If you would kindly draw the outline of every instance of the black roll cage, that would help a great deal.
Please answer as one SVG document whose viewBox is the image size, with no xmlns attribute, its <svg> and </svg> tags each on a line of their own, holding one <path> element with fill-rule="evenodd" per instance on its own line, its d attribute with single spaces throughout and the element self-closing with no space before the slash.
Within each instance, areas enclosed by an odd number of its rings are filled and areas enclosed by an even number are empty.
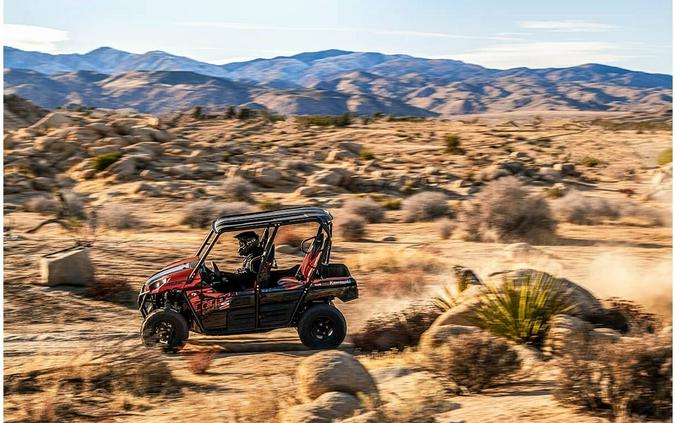
<svg viewBox="0 0 675 423">
<path fill-rule="evenodd" d="M 332 244 L 332 215 L 324 209 L 317 207 L 296 207 L 265 212 L 260 212 L 231 216 L 221 217 L 215 220 L 209 233 L 195 255 L 200 258 L 188 278 L 188 282 L 192 281 L 222 234 L 247 229 L 265 229 L 261 238 L 265 245 L 263 256 L 266 259 L 261 262 L 261 267 L 269 258 L 273 243 L 279 227 L 304 223 L 319 223 L 319 232 L 323 230 L 326 234 L 323 252 L 321 259 L 321 264 L 328 265 Z M 256 289 L 258 289 L 258 284 L 256 280 Z"/>
</svg>

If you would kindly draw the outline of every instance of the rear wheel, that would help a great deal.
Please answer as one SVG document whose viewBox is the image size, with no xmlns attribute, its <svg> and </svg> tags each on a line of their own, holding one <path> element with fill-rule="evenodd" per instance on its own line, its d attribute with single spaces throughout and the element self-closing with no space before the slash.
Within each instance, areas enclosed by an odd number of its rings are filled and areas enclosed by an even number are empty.
<svg viewBox="0 0 675 423">
<path fill-rule="evenodd" d="M 304 313 L 299 322 L 298 327 L 298 333 L 303 344 L 309 348 L 314 349 L 333 349 L 338 347 L 344 339 L 346 334 L 346 322 L 341 312 L 333 306 L 325 304 L 320 304 L 311 307 Z"/>
<path fill-rule="evenodd" d="M 164 309 L 160 309 L 152 312 L 147 316 L 141 328 L 141 337 L 145 346 L 151 348 L 158 348 L 165 352 L 176 352 L 183 348 L 188 338 L 189 332 L 188 324 L 182 315 L 172 310 Z"/>
</svg>

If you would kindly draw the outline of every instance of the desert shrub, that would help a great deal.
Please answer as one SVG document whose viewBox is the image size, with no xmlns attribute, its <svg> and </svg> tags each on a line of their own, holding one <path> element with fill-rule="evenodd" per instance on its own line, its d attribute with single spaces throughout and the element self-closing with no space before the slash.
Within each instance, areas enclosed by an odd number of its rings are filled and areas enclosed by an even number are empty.
<svg viewBox="0 0 675 423">
<path fill-rule="evenodd" d="M 663 150 L 658 154 L 657 158 L 657 162 L 659 166 L 663 166 L 672 162 L 672 148 L 668 148 L 668 149 Z"/>
<path fill-rule="evenodd" d="M 150 398 L 156 399 L 161 396 L 176 398 L 181 396 L 182 383 L 174 378 L 170 369 L 157 351 L 129 347 L 121 343 L 107 344 L 105 349 L 88 348 L 71 355 L 48 357 L 36 355 L 30 362 L 21 367 L 12 369 L 12 373 L 5 375 L 5 400 L 15 394 L 42 392 L 48 394 L 38 396 L 42 402 L 28 414 L 36 416 L 34 421 L 56 421 L 60 422 L 77 420 L 87 415 L 90 421 L 93 409 L 97 420 L 106 420 L 122 411 L 129 411 L 128 404 L 120 404 L 116 399 L 126 397 L 143 397 L 146 402 Z"/>
<path fill-rule="evenodd" d="M 585 156 L 585 157 L 581 159 L 580 164 L 587 167 L 596 167 L 603 163 L 601 160 L 595 157 L 591 156 Z"/>
<path fill-rule="evenodd" d="M 461 155 L 465 154 L 465 150 L 461 146 L 461 141 L 459 136 L 455 134 L 446 134 L 444 138 L 446 152 L 456 155 Z"/>
<path fill-rule="evenodd" d="M 239 176 L 235 176 L 226 179 L 223 183 L 222 188 L 225 195 L 228 199 L 236 201 L 250 201 L 253 188 L 251 183 L 245 179 Z"/>
<path fill-rule="evenodd" d="M 449 239 L 452 234 L 455 227 L 455 223 L 449 219 L 443 218 L 436 221 L 436 225 L 439 236 L 443 239 Z"/>
<path fill-rule="evenodd" d="M 117 161 L 122 157 L 122 152 L 111 152 L 110 153 L 102 154 L 97 156 L 93 158 L 93 166 L 96 171 L 102 171 L 104 170 Z"/>
<path fill-rule="evenodd" d="M 208 227 L 217 217 L 229 216 L 253 212 L 257 209 L 246 202 L 231 202 L 218 205 L 209 200 L 205 200 L 194 203 L 183 210 L 179 223 L 187 225 L 191 227 L 201 228 Z"/>
<path fill-rule="evenodd" d="M 338 233 L 344 240 L 351 241 L 357 241 L 363 239 L 366 234 L 366 220 L 359 216 L 351 214 L 346 214 L 341 216 L 337 227 Z"/>
<path fill-rule="evenodd" d="M 626 300 L 616 297 L 606 299 L 602 312 L 604 319 L 592 323 L 600 324 L 633 336 L 654 333 L 661 327 L 661 323 L 655 314 L 647 312 L 643 306 L 632 301 Z"/>
<path fill-rule="evenodd" d="M 417 345 L 423 332 L 427 330 L 441 313 L 431 302 L 414 302 L 396 312 L 379 313 L 369 318 L 360 329 L 351 335 L 353 345 L 363 351 L 375 351 L 402 350 L 406 347 Z"/>
<path fill-rule="evenodd" d="M 56 199 L 43 196 L 39 196 L 37 197 L 33 197 L 28 200 L 24 203 L 24 207 L 27 211 L 31 212 L 35 212 L 43 214 L 50 214 L 56 212 L 60 208 L 60 204 Z"/>
<path fill-rule="evenodd" d="M 347 202 L 344 207 L 345 211 L 348 213 L 363 217 L 368 223 L 379 223 L 384 220 L 385 214 L 383 207 L 376 202 L 370 199 L 355 199 Z"/>
<path fill-rule="evenodd" d="M 255 112 L 252 110 L 248 108 L 242 107 L 240 107 L 237 112 L 237 119 L 241 120 L 245 120 L 253 118 L 255 116 Z"/>
<path fill-rule="evenodd" d="M 125 305 L 134 305 L 137 292 L 127 278 L 107 275 L 95 275 L 94 280 L 85 288 L 85 296 L 97 300 L 110 302 Z"/>
<path fill-rule="evenodd" d="M 577 191 L 573 191 L 554 202 L 553 205 L 555 212 L 557 218 L 562 221 L 582 225 L 591 225 L 596 224 L 605 219 L 617 219 L 622 215 L 618 204 L 601 198 L 584 196 Z"/>
<path fill-rule="evenodd" d="M 126 206 L 119 204 L 114 204 L 110 203 L 105 205 L 102 209 L 97 212 L 97 219 L 100 224 L 105 227 L 111 229 L 119 230 L 136 228 L 142 225 L 143 222 L 135 215 L 131 209 Z"/>
<path fill-rule="evenodd" d="M 387 276 L 373 279 L 360 291 L 367 296 L 378 296 L 383 295 L 393 298 L 405 298 L 418 297 L 430 284 L 428 273 L 420 269 L 409 269 L 400 271 Z"/>
<path fill-rule="evenodd" d="M 402 208 L 404 212 L 404 218 L 405 222 L 410 222 L 432 220 L 447 215 L 450 210 L 447 203 L 447 198 L 444 194 L 435 192 L 423 192 L 411 196 L 405 199 L 402 204 Z"/>
<path fill-rule="evenodd" d="M 257 202 L 257 206 L 262 210 L 267 210 L 265 211 L 273 210 L 277 210 L 282 208 L 285 206 L 281 203 L 273 200 L 264 200 Z"/>
<path fill-rule="evenodd" d="M 516 279 L 507 275 L 503 277 L 499 287 L 488 285 L 486 292 L 481 295 L 479 304 L 475 316 L 476 324 L 494 334 L 514 341 L 540 347 L 548 330 L 550 319 L 557 314 L 565 314 L 573 309 L 573 305 L 565 288 L 558 280 L 547 274 L 539 274 L 534 277 L 527 276 Z"/>
<path fill-rule="evenodd" d="M 216 355 L 215 351 L 200 351 L 190 357 L 188 361 L 188 368 L 193 374 L 197 375 L 201 375 L 206 373 Z"/>
<path fill-rule="evenodd" d="M 396 248 L 382 248 L 370 253 L 365 253 L 353 255 L 347 257 L 347 263 L 350 268 L 364 272 L 375 272 L 379 271 L 392 274 L 398 272 L 417 269 L 427 272 L 436 273 L 442 272 L 445 268 L 445 262 L 436 254 L 415 250 Z"/>
<path fill-rule="evenodd" d="M 300 125 L 304 127 L 313 126 L 323 126 L 325 127 L 330 126 L 341 127 L 345 127 L 351 124 L 351 119 L 350 114 L 346 113 L 340 116 L 324 116 L 320 115 L 300 116 L 296 118 Z"/>
<path fill-rule="evenodd" d="M 546 200 L 540 196 L 529 193 L 515 177 L 505 177 L 491 182 L 478 194 L 474 200 L 464 206 L 460 214 L 458 230 L 462 238 L 473 241 L 497 241 L 501 242 L 518 241 L 533 241 L 549 239 L 555 235 L 556 223 Z"/>
<path fill-rule="evenodd" d="M 374 153 L 370 150 L 366 149 L 362 149 L 359 154 L 360 158 L 364 160 L 371 160 L 375 158 L 375 157 Z"/>
<path fill-rule="evenodd" d="M 623 339 L 616 344 L 597 346 L 579 346 L 561 358 L 558 363 L 561 373 L 555 393 L 555 398 L 566 404 L 576 404 L 591 410 L 609 409 L 614 417 L 624 417 L 635 415 L 653 418 L 669 418 L 672 412 L 672 338 L 653 335 L 647 335 L 640 337 Z"/>
<path fill-rule="evenodd" d="M 275 245 L 289 245 L 299 249 L 301 246 L 303 240 L 309 238 L 308 236 L 304 236 L 299 230 L 291 228 L 287 227 L 281 227 L 279 231 L 275 238 Z"/>
<path fill-rule="evenodd" d="M 554 186 L 549 188 L 544 189 L 544 191 L 547 197 L 553 199 L 561 198 L 562 197 L 566 194 L 566 190 L 563 188 Z"/>
<path fill-rule="evenodd" d="M 201 106 L 196 106 L 192 109 L 191 114 L 192 118 L 199 120 L 205 119 L 206 117 Z"/>
<path fill-rule="evenodd" d="M 505 340 L 483 333 L 475 333 L 456 336 L 449 339 L 447 343 L 434 353 L 436 356 L 433 361 L 433 369 L 444 378 L 471 392 L 479 392 L 486 388 L 508 381 L 515 371 L 520 370 L 521 362 L 517 353 Z"/>
<path fill-rule="evenodd" d="M 453 282 L 443 284 L 437 294 L 433 299 L 433 303 L 440 311 L 444 312 L 454 307 L 458 304 L 457 300 L 458 296 L 470 286 L 473 285 L 481 285 L 482 283 L 476 274 L 470 269 L 456 265 L 453 266 L 454 280 Z"/>
<path fill-rule="evenodd" d="M 401 210 L 402 200 L 398 198 L 393 198 L 391 199 L 385 200 L 383 203 L 383 207 L 388 210 Z"/>
</svg>

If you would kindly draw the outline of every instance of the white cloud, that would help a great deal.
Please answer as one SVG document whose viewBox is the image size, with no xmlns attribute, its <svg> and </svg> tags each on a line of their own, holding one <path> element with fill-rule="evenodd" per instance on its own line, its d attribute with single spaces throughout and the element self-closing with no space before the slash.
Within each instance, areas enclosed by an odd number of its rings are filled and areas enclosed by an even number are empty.
<svg viewBox="0 0 675 423">
<path fill-rule="evenodd" d="M 3 24 L 4 44 L 24 50 L 37 51 L 52 52 L 57 50 L 57 43 L 69 40 L 67 31 L 44 27 L 31 25 Z"/>
<path fill-rule="evenodd" d="M 541 42 L 511 43 L 484 47 L 472 52 L 450 55 L 444 57 L 501 69 L 525 66 L 537 68 L 546 67 L 562 67 L 573 66 L 586 63 L 602 63 L 609 64 L 619 62 L 629 58 L 641 57 L 635 54 L 637 51 L 620 44 L 604 42 L 588 42 Z"/>
<path fill-rule="evenodd" d="M 178 22 L 179 25 L 188 27 L 209 28 L 217 28 L 243 30 L 270 31 L 287 31 L 310 32 L 347 32 L 351 33 L 356 32 L 368 34 L 419 37 L 432 38 L 470 39 L 485 40 L 518 41 L 525 41 L 521 38 L 506 36 L 481 36 L 467 35 L 439 32 L 416 31 L 381 29 L 375 29 L 344 27 L 297 27 L 240 23 L 212 21 L 190 21 L 186 22 Z"/>
<path fill-rule="evenodd" d="M 581 20 L 561 20 L 559 21 L 528 21 L 520 22 L 520 27 L 528 29 L 544 30 L 552 32 L 563 32 L 567 33 L 584 32 L 604 32 L 618 28 L 613 25 Z"/>
</svg>

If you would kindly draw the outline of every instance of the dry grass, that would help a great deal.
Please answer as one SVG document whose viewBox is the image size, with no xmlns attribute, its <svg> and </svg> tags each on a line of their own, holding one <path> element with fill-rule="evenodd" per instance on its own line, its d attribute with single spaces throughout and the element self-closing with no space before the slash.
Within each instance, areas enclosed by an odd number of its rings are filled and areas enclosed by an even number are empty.
<svg viewBox="0 0 675 423">
<path fill-rule="evenodd" d="M 456 223 L 446 218 L 441 218 L 435 222 L 436 227 L 440 237 L 443 239 L 449 239 L 455 229 Z"/>
<path fill-rule="evenodd" d="M 289 245 L 294 247 L 300 249 L 303 240 L 308 238 L 301 233 L 298 229 L 294 229 L 289 227 L 281 227 L 278 233 L 275 238 L 275 245 Z"/>
<path fill-rule="evenodd" d="M 206 374 L 214 359 L 216 355 L 216 351 L 202 351 L 196 353 L 189 358 L 188 363 L 188 368 L 193 374 L 197 375 L 201 375 Z"/>
<path fill-rule="evenodd" d="M 345 241 L 358 241 L 363 239 L 366 234 L 366 220 L 359 216 L 351 214 L 340 215 L 337 226 L 337 232 Z"/>
<path fill-rule="evenodd" d="M 423 332 L 429 328 L 433 322 L 440 314 L 440 310 L 431 302 L 413 303 L 399 311 L 378 314 L 367 320 L 361 329 L 351 335 L 354 346 L 364 351 L 375 351 L 402 350 L 406 347 L 417 345 Z"/>
<path fill-rule="evenodd" d="M 103 226 L 109 229 L 120 230 L 137 228 L 143 225 L 142 220 L 134 214 L 133 210 L 125 205 L 108 203 L 102 209 L 97 212 L 97 218 L 99 223 Z"/>
<path fill-rule="evenodd" d="M 529 241 L 534 242 L 548 240 L 555 237 L 556 223 L 547 202 L 543 197 L 531 194 L 527 191 L 519 180 L 514 177 L 505 177 L 492 182 L 485 187 L 476 197 L 473 201 L 465 205 L 459 215 L 458 233 L 460 238 L 472 241 L 499 242 Z"/>
<path fill-rule="evenodd" d="M 447 198 L 444 194 L 436 192 L 424 192 L 410 196 L 402 202 L 402 208 L 404 212 L 404 222 L 426 221 L 431 220 L 445 216 L 449 214 L 450 210 L 447 203 Z"/>
<path fill-rule="evenodd" d="M 127 347 L 120 344 L 108 346 L 106 350 L 89 349 L 80 351 L 71 356 L 54 358 L 47 356 L 39 356 L 5 376 L 5 399 L 19 395 L 31 399 L 18 401 L 23 407 L 24 421 L 36 422 L 41 421 L 70 421 L 76 417 L 86 416 L 93 420 L 104 420 L 129 408 L 129 401 L 118 401 L 120 397 L 134 397 L 157 398 L 163 396 L 179 397 L 181 387 L 160 355 L 156 351 Z"/>
<path fill-rule="evenodd" d="M 356 199 L 348 201 L 343 208 L 347 213 L 363 217 L 368 223 L 379 223 L 383 221 L 385 216 L 385 210 L 380 204 L 370 199 Z"/>
<path fill-rule="evenodd" d="M 245 202 L 234 202 L 221 204 L 217 204 L 209 200 L 204 200 L 193 204 L 185 208 L 179 221 L 180 224 L 184 224 L 196 228 L 202 228 L 210 226 L 216 218 L 254 212 L 256 208 Z"/>
<path fill-rule="evenodd" d="M 479 392 L 486 388 L 508 381 L 513 374 L 520 369 L 521 363 L 518 355 L 505 340 L 483 333 L 460 335 L 449 339 L 446 345 L 433 352 L 432 366 L 442 377 L 471 392 Z"/>
<path fill-rule="evenodd" d="M 226 179 L 223 183 L 222 188 L 225 195 L 229 200 L 236 201 L 251 201 L 251 192 L 253 191 L 253 187 L 251 183 L 245 179 L 239 176 L 235 176 Z"/>
<path fill-rule="evenodd" d="M 598 347 L 581 346 L 561 359 L 558 364 L 562 372 L 555 395 L 560 402 L 580 405 L 590 410 L 610 410 L 613 417 L 644 416 L 650 418 L 668 418 L 672 412 L 672 338 L 647 335 L 636 338 L 624 338 L 620 343 Z"/>
<path fill-rule="evenodd" d="M 135 297 L 138 291 L 132 285 L 128 279 L 110 275 L 96 275 L 93 282 L 86 287 L 85 294 L 88 297 L 97 300 L 106 301 L 118 304 L 129 305 L 135 304 Z"/>
<path fill-rule="evenodd" d="M 428 252 L 397 248 L 383 248 L 375 250 L 371 253 L 365 253 L 354 255 L 347 257 L 347 262 L 349 267 L 355 270 L 363 272 L 375 272 L 379 271 L 393 274 L 398 272 L 416 270 L 420 270 L 424 272 L 439 273 L 446 269 L 446 264 L 437 255 Z"/>
<path fill-rule="evenodd" d="M 576 190 L 553 202 L 553 208 L 557 218 L 561 221 L 582 225 L 591 225 L 599 223 L 606 219 L 615 220 L 621 216 L 621 212 L 617 203 L 612 203 L 606 199 L 594 197 L 584 196 Z"/>
</svg>

